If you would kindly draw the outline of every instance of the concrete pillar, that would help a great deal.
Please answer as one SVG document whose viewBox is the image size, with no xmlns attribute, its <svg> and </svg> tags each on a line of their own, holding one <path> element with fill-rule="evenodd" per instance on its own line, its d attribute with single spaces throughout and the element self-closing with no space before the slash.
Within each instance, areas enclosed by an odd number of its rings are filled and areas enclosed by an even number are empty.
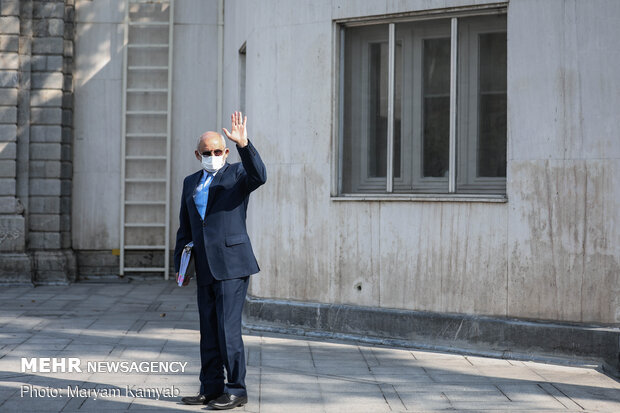
<svg viewBox="0 0 620 413">
<path fill-rule="evenodd" d="M 72 66 L 73 26 L 74 6 L 72 1 L 33 1 L 30 100 L 29 202 L 28 214 L 29 228 L 28 247 L 33 253 L 33 282 L 38 283 L 66 282 L 75 278 L 75 260 L 71 249 L 70 222 L 72 119 L 72 108 L 64 102 L 71 102 L 72 84 L 71 70 Z"/>
<path fill-rule="evenodd" d="M 37 283 L 66 282 L 75 279 L 76 267 L 70 232 L 72 136 L 72 71 L 74 0 L 56 1 L 0 0 L 1 9 L 0 40 L 0 140 L 0 223 L 0 282 L 31 281 Z"/>
<path fill-rule="evenodd" d="M 17 165 L 18 139 L 19 99 L 22 63 L 20 58 L 22 51 L 20 33 L 22 26 L 20 20 L 20 0 L 0 0 L 0 272 L 2 281 L 9 282 L 18 282 L 31 281 L 31 263 L 30 258 L 26 252 L 26 240 L 27 234 L 24 207 L 17 195 L 18 170 Z"/>
</svg>

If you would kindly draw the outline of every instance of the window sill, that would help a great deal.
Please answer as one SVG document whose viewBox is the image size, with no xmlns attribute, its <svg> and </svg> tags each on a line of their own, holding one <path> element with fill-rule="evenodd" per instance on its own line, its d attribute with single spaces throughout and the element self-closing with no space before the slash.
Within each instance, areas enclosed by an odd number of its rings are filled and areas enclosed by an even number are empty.
<svg viewBox="0 0 620 413">
<path fill-rule="evenodd" d="M 347 195 L 332 196 L 331 201 L 402 201 L 425 202 L 470 202 L 493 203 L 507 203 L 509 199 L 504 195 L 486 195 L 464 194 L 395 194 L 391 195 L 383 194 L 345 194 Z"/>
</svg>

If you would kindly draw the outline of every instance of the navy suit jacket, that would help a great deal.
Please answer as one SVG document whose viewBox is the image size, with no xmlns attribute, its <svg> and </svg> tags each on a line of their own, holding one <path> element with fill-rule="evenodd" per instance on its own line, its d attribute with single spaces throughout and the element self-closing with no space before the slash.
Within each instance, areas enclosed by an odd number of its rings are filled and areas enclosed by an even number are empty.
<svg viewBox="0 0 620 413">
<path fill-rule="evenodd" d="M 256 273 L 260 270 L 253 251 L 246 227 L 246 214 L 250 193 L 266 182 L 266 168 L 255 148 L 250 142 L 243 148 L 236 147 L 242 162 L 232 164 L 226 163 L 215 175 L 210 185 L 204 221 L 200 216 L 194 201 L 193 195 L 203 173 L 202 169 L 184 179 L 177 236 L 174 257 L 175 270 L 179 272 L 181 255 L 184 246 L 191 241 L 195 243 L 192 251 L 196 272 L 198 285 L 205 285 L 211 281 L 209 273 L 217 280 L 239 278 Z"/>
</svg>

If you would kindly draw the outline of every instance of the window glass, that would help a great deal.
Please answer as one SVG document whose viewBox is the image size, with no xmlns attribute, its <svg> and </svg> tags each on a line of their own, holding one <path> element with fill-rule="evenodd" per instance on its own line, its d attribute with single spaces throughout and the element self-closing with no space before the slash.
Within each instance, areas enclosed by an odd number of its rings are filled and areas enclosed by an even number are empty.
<svg viewBox="0 0 620 413">
<path fill-rule="evenodd" d="M 402 176 L 401 174 L 402 168 L 401 158 L 403 154 L 402 151 L 401 137 L 402 111 L 402 96 L 403 82 L 402 78 L 403 52 L 402 41 L 397 41 L 395 45 L 395 53 L 394 96 L 394 114 L 393 143 L 393 178 L 398 182 Z"/>
<path fill-rule="evenodd" d="M 392 170 L 388 172 L 388 145 L 389 53 L 388 24 L 345 28 L 342 56 L 341 102 L 340 193 L 387 193 L 387 176 L 392 176 L 394 193 L 447 193 L 450 173 L 456 177 L 456 193 L 504 194 L 507 158 L 506 130 L 507 108 L 506 15 L 458 17 L 458 33 L 451 33 L 451 18 L 395 23 L 393 114 L 393 155 Z M 450 100 L 451 86 L 451 38 L 457 34 L 456 100 L 456 111 L 451 114 Z M 456 118 L 455 143 L 456 170 L 450 172 L 450 116 Z"/>
<path fill-rule="evenodd" d="M 371 43 L 369 46 L 369 57 L 368 64 L 369 68 L 368 101 L 369 105 L 368 116 L 369 123 L 368 128 L 368 148 L 367 152 L 368 172 L 368 177 L 386 177 L 387 157 L 387 128 L 388 94 L 388 45 L 386 41 L 379 43 Z"/>
<path fill-rule="evenodd" d="M 423 124 L 423 177 L 442 177 L 447 176 L 449 165 L 449 127 L 450 105 L 450 38 L 439 38 L 437 39 L 423 39 L 423 92 L 422 96 Z"/>
<path fill-rule="evenodd" d="M 479 35 L 480 64 L 479 71 L 479 131 L 477 165 L 477 177 L 506 177 L 506 130 L 507 108 L 506 81 L 506 33 L 487 33 Z"/>
</svg>

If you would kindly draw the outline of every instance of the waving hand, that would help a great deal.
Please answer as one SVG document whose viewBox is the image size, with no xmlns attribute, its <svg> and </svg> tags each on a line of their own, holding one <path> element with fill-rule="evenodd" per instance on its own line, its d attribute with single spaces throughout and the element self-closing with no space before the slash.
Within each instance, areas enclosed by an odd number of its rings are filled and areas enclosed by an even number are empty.
<svg viewBox="0 0 620 413">
<path fill-rule="evenodd" d="M 244 147 L 248 144 L 246 124 L 247 122 L 247 116 L 243 117 L 241 112 L 235 111 L 231 116 L 231 120 L 232 124 L 231 131 L 229 131 L 225 128 L 222 128 L 225 134 L 230 140 L 234 142 L 240 147 Z"/>
</svg>

